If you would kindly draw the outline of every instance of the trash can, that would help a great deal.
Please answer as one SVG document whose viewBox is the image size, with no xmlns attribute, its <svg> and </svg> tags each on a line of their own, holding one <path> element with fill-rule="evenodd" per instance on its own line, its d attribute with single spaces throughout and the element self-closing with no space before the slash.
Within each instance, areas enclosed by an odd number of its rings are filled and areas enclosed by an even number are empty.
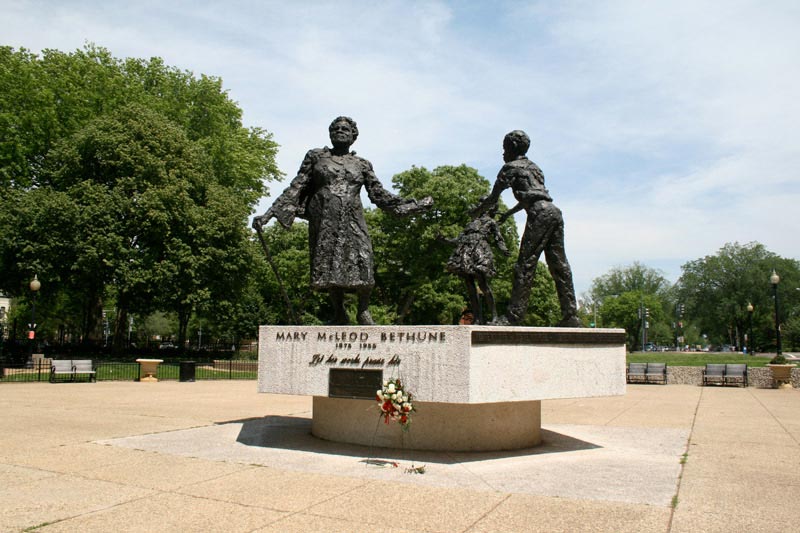
<svg viewBox="0 0 800 533">
<path fill-rule="evenodd" d="M 181 361 L 179 365 L 179 382 L 194 382 L 195 380 L 196 365 L 195 361 Z"/>
</svg>

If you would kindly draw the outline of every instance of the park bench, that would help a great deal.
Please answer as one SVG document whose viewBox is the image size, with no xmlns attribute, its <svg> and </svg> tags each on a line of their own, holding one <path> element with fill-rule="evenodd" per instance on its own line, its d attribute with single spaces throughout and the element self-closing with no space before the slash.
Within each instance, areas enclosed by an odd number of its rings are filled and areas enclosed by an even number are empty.
<svg viewBox="0 0 800 533">
<path fill-rule="evenodd" d="M 725 385 L 725 372 L 726 364 L 706 364 L 705 368 L 703 371 L 703 385 L 716 384 Z"/>
<path fill-rule="evenodd" d="M 50 376 L 50 382 L 53 383 L 56 381 L 58 376 L 63 375 L 68 375 L 71 379 L 74 375 L 72 361 L 70 360 L 52 360 Z"/>
<path fill-rule="evenodd" d="M 627 383 L 646 383 L 659 382 L 663 384 L 667 384 L 667 372 L 665 363 L 629 363 L 627 370 Z"/>
<path fill-rule="evenodd" d="M 667 369 L 665 363 L 647 363 L 646 374 L 646 380 L 648 383 L 653 382 L 659 382 L 663 384 L 667 384 Z"/>
<path fill-rule="evenodd" d="M 89 382 L 94 381 L 96 382 L 96 371 L 93 369 L 92 360 L 72 360 L 74 371 L 75 377 L 82 375 L 86 375 Z"/>
<path fill-rule="evenodd" d="M 58 381 L 59 376 L 69 376 L 69 381 L 74 382 L 78 376 L 87 376 L 89 382 L 96 381 L 96 373 L 92 366 L 92 360 L 53 360 L 51 368 L 50 379 L 51 384 Z"/>
<path fill-rule="evenodd" d="M 746 388 L 748 385 L 748 372 L 746 364 L 726 364 L 725 367 L 724 384 L 740 384 Z"/>
<path fill-rule="evenodd" d="M 647 378 L 646 375 L 647 363 L 629 363 L 626 374 L 628 383 L 645 382 Z"/>
</svg>

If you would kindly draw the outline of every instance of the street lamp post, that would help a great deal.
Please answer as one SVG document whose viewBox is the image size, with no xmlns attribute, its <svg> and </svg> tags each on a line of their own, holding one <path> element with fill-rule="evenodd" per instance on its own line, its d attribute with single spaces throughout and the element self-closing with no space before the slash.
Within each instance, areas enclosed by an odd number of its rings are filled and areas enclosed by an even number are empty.
<svg viewBox="0 0 800 533">
<path fill-rule="evenodd" d="M 748 319 L 749 333 L 749 340 L 747 348 L 750 356 L 754 355 L 754 348 L 753 325 L 753 317 L 754 307 L 752 303 L 748 302 L 747 309 L 749 320 Z"/>
<path fill-rule="evenodd" d="M 640 302 L 639 315 L 641 322 L 641 348 L 643 353 L 646 349 L 647 339 L 647 331 L 649 327 L 649 308 L 645 307 L 643 297 Z"/>
<path fill-rule="evenodd" d="M 33 361 L 33 356 L 35 345 L 35 336 L 36 326 L 37 326 L 35 317 L 36 307 L 36 298 L 41 287 L 41 283 L 38 279 L 38 276 L 35 274 L 29 285 L 30 290 L 33 292 L 31 316 L 31 321 L 29 325 L 29 332 L 28 336 L 30 341 L 30 360 Z"/>
<path fill-rule="evenodd" d="M 779 311 L 778 286 L 780 278 L 776 271 L 774 270 L 770 277 L 770 282 L 773 287 L 774 296 L 775 314 L 776 347 L 776 354 L 781 356 L 782 352 L 779 319 Z"/>
<path fill-rule="evenodd" d="M 674 326 L 675 332 L 675 345 L 676 351 L 681 351 L 682 338 L 681 331 L 683 327 L 682 319 L 684 313 L 685 307 L 683 303 L 676 303 L 675 310 L 675 322 Z"/>
</svg>

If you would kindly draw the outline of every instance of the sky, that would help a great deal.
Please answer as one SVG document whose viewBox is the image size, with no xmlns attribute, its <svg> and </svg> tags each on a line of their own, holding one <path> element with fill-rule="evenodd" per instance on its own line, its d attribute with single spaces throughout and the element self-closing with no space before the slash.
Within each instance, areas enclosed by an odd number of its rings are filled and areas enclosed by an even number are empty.
<svg viewBox="0 0 800 533">
<path fill-rule="evenodd" d="M 528 156 L 543 169 L 548 189 L 564 215 L 566 247 L 578 295 L 588 291 L 594 278 L 637 261 L 659 270 L 673 283 L 686 262 L 716 253 L 725 243 L 758 241 L 782 257 L 800 258 L 800 125 L 800 3 L 795 0 L 643 2 L 639 0 L 579 1 L 268 1 L 133 1 L 125 2 L 0 0 L 0 44 L 39 52 L 47 47 L 72 52 L 90 42 L 108 49 L 115 57 L 163 58 L 169 66 L 217 77 L 242 110 L 245 125 L 266 128 L 280 146 L 277 162 L 286 180 L 270 184 L 270 194 L 279 194 L 295 174 L 307 149 L 329 145 L 327 126 L 334 117 L 347 114 L 357 121 L 360 135 L 353 149 L 370 161 L 387 188 L 393 175 L 415 166 L 470 165 L 493 182 L 502 164 L 502 137 L 511 130 L 524 129 L 533 140 Z M 260 214 L 272 203 L 266 196 L 257 208 Z M 521 234 L 525 214 L 516 215 Z"/>
</svg>

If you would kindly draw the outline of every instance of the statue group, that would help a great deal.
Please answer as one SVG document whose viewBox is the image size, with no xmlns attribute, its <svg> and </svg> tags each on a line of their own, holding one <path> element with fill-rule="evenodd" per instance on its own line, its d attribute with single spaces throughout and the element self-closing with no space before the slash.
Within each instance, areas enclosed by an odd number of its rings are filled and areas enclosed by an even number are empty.
<svg viewBox="0 0 800 533">
<path fill-rule="evenodd" d="M 571 270 L 564 250 L 564 224 L 561 212 L 554 204 L 545 186 L 543 172 L 526 156 L 531 141 L 523 131 L 515 130 L 505 136 L 503 143 L 504 164 L 489 195 L 483 198 L 470 212 L 473 218 L 458 237 L 449 241 L 456 246 L 445 268 L 465 280 L 471 306 L 477 323 L 487 323 L 482 313 L 477 285 L 486 300 L 493 324 L 518 325 L 524 319 L 539 257 L 544 253 L 548 267 L 556 285 L 562 316 L 559 326 L 579 327 Z M 408 216 L 432 208 L 433 200 L 429 197 L 419 200 L 402 198 L 386 190 L 376 176 L 370 163 L 349 150 L 359 135 L 357 125 L 350 117 L 335 118 L 328 128 L 332 146 L 308 151 L 296 176 L 265 214 L 254 218 L 253 227 L 258 231 L 274 217 L 286 229 L 299 217 L 308 221 L 312 289 L 329 292 L 334 312 L 333 324 L 349 324 L 344 302 L 345 292 L 355 292 L 358 298 L 357 323 L 364 325 L 374 324 L 368 306 L 374 284 L 373 253 L 361 201 L 362 187 L 377 207 L 396 216 Z M 527 218 L 514 275 L 511 299 L 505 316 L 497 316 L 496 305 L 488 281 L 495 273 L 490 238 L 502 252 L 508 254 L 497 226 L 519 210 L 525 210 Z M 510 187 L 518 204 L 496 219 L 500 194 Z"/>
</svg>

